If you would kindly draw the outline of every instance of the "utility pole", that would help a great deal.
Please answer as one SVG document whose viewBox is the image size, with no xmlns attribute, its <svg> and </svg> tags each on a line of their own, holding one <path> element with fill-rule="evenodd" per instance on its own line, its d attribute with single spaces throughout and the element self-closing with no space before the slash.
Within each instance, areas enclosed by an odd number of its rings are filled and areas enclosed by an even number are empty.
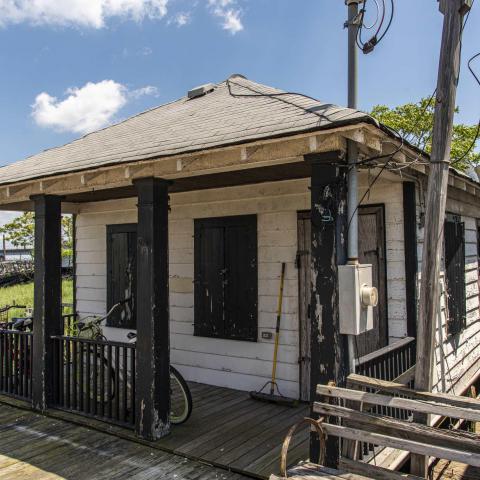
<svg viewBox="0 0 480 480">
<path fill-rule="evenodd" d="M 436 331 L 435 327 L 439 304 L 439 279 L 443 237 L 452 133 L 456 94 L 460 67 L 460 54 L 463 16 L 471 9 L 472 0 L 440 0 L 440 10 L 444 17 L 440 56 L 437 81 L 437 88 L 427 194 L 425 219 L 421 282 L 419 302 L 419 314 L 417 328 L 417 348 L 415 378 L 415 386 L 416 390 L 432 391 L 433 359 Z M 429 458 L 419 455 L 412 455 L 411 465 L 413 474 L 426 478 Z M 427 416 L 416 416 L 414 420 L 427 423 Z"/>
<path fill-rule="evenodd" d="M 347 144 L 347 154 L 349 170 L 348 177 L 348 197 L 347 204 L 348 214 L 347 216 L 349 224 L 348 231 L 348 264 L 358 264 L 358 173 L 356 165 L 358 158 L 358 148 L 354 141 L 349 140 Z M 347 23 L 348 31 L 348 107 L 354 109 L 358 108 L 357 100 L 358 88 L 358 55 L 356 42 L 359 26 L 359 4 L 363 3 L 363 0 L 346 0 L 345 2 L 348 7 L 348 19 Z M 348 355 L 350 372 L 354 374 L 355 362 L 355 351 L 354 336 L 348 335 Z"/>
</svg>

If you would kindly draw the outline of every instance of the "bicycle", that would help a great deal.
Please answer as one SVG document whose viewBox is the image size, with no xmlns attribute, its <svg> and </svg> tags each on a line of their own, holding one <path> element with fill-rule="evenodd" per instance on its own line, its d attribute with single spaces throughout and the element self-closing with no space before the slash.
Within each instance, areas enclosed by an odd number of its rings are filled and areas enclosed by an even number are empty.
<svg viewBox="0 0 480 480">
<path fill-rule="evenodd" d="M 193 407 L 191 392 L 186 382 L 180 373 L 172 366 L 170 366 L 170 391 L 171 405 L 170 420 L 172 424 L 181 424 L 187 421 L 191 414 Z M 115 368 L 109 363 L 107 358 L 97 351 L 96 358 L 97 365 L 95 369 L 89 368 L 90 374 L 90 378 L 83 377 L 84 384 L 82 391 L 86 391 L 85 384 L 88 380 L 93 385 L 94 375 L 96 370 L 97 380 L 96 384 L 100 384 L 100 379 L 98 379 L 99 372 L 103 372 L 104 378 L 102 381 L 105 385 L 110 379 L 110 388 L 104 389 L 108 392 L 103 393 L 103 398 L 98 392 L 94 392 L 90 389 L 90 399 L 105 403 L 110 401 L 116 396 L 115 385 Z M 103 333 L 102 324 L 119 308 L 128 302 L 129 298 L 112 306 L 105 316 L 97 317 L 90 316 L 73 323 L 77 331 L 77 337 L 93 340 L 108 341 Z M 81 353 L 84 366 L 83 371 L 87 371 L 86 366 L 90 355 L 95 355 L 94 346 L 92 344 L 86 351 L 82 351 Z M 135 344 L 137 335 L 134 331 L 127 334 L 128 343 Z M 132 387 L 131 380 L 127 378 L 127 386 L 130 391 Z M 76 369 L 77 373 L 77 384 L 82 382 L 78 373 L 79 369 Z"/>
</svg>

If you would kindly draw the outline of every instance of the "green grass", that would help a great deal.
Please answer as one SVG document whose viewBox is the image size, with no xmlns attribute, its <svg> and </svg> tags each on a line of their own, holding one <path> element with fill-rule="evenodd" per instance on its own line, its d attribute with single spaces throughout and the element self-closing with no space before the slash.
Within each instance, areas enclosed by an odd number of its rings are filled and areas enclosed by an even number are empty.
<svg viewBox="0 0 480 480">
<path fill-rule="evenodd" d="M 0 308 L 6 305 L 11 305 L 14 303 L 20 305 L 24 305 L 28 307 L 33 307 L 33 282 L 31 282 L 12 286 L 0 288 Z M 62 282 L 62 303 L 73 303 L 73 279 L 64 279 Z M 20 310 L 15 310 L 13 309 L 9 311 L 9 317 L 16 316 L 21 316 L 25 313 Z"/>
</svg>

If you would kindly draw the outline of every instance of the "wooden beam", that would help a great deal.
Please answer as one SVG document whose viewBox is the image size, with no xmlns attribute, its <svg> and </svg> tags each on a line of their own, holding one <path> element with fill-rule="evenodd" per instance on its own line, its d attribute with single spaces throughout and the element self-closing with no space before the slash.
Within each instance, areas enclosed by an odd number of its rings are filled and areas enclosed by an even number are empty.
<svg viewBox="0 0 480 480">
<path fill-rule="evenodd" d="M 376 480 L 423 480 L 419 477 L 405 473 L 391 470 L 363 462 L 342 458 L 340 462 L 340 468 L 349 472 L 356 474 L 363 475 Z"/>
<path fill-rule="evenodd" d="M 137 337 L 136 352 L 137 356 L 135 400 L 136 404 L 135 429 L 137 435 L 148 440 L 155 440 L 168 434 L 170 427 L 170 372 L 169 329 L 169 297 L 168 248 L 168 182 L 162 179 L 146 178 L 134 181 L 138 194 L 137 261 L 137 290 L 136 297 L 137 319 Z"/>
<path fill-rule="evenodd" d="M 480 421 L 480 411 L 463 407 L 458 407 L 436 402 L 424 402 L 404 398 L 387 396 L 379 394 L 322 385 L 317 385 L 317 391 L 318 395 L 335 398 L 360 402 L 371 405 L 377 405 L 386 407 L 397 408 L 425 414 L 437 414 L 448 417 L 461 418 L 472 421 Z"/>
<path fill-rule="evenodd" d="M 356 374 L 349 374 L 348 381 L 356 386 L 370 388 L 380 391 L 404 396 L 416 400 L 422 401 L 439 402 L 456 407 L 463 408 L 469 408 L 480 411 L 480 400 L 473 398 L 438 392 L 425 392 L 411 389 L 399 383 L 391 382 L 372 378 Z"/>
<path fill-rule="evenodd" d="M 415 337 L 417 328 L 417 281 L 418 267 L 417 244 L 417 230 L 416 209 L 417 205 L 416 198 L 416 186 L 414 182 L 403 182 L 403 208 L 404 226 L 403 224 L 404 236 L 405 266 L 406 292 L 407 328 L 407 335 L 411 337 Z"/>
<path fill-rule="evenodd" d="M 35 206 L 34 285 L 34 315 L 32 373 L 32 402 L 33 408 L 43 412 L 54 400 L 54 376 L 55 368 L 52 335 L 63 335 L 63 326 L 61 312 L 61 198 L 56 196 L 40 195 L 32 198 Z"/>
<path fill-rule="evenodd" d="M 348 427 L 323 423 L 322 426 L 326 433 L 330 435 L 357 441 L 404 450 L 408 450 L 412 453 L 440 458 L 463 463 L 476 467 L 480 466 L 480 455 L 469 453 L 461 450 L 457 450 L 430 444 L 427 445 L 417 441 L 403 439 L 365 431 L 355 428 Z"/>
<path fill-rule="evenodd" d="M 346 372 L 345 339 L 339 332 L 338 289 L 338 270 L 337 265 L 346 263 L 346 247 L 346 169 L 334 165 L 339 159 L 329 155 L 309 156 L 305 158 L 312 163 L 311 185 L 311 270 L 312 274 L 311 309 L 311 398 L 315 398 L 315 388 L 318 383 L 327 383 L 332 382 L 338 385 L 344 385 Z M 337 439 L 331 439 L 327 442 L 326 465 L 335 468 L 339 458 L 339 444 Z M 315 461 L 319 454 L 317 439 L 312 434 L 310 449 L 310 458 Z"/>
<path fill-rule="evenodd" d="M 316 412 L 323 416 L 330 417 L 339 417 L 345 420 L 345 425 L 351 427 L 367 431 L 404 439 L 416 441 L 427 444 L 431 443 L 436 445 L 458 450 L 462 450 L 469 453 L 480 455 L 480 436 L 466 432 L 444 430 L 415 423 L 358 411 L 350 408 L 316 402 L 315 407 Z"/>
</svg>

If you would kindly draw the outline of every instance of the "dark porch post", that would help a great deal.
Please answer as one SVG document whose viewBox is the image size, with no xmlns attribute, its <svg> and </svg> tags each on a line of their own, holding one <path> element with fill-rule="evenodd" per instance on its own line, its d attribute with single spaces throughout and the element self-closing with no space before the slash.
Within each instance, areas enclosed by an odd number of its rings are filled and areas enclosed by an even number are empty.
<svg viewBox="0 0 480 480">
<path fill-rule="evenodd" d="M 345 339 L 339 332 L 338 295 L 338 265 L 346 263 L 347 255 L 347 199 L 346 167 L 333 165 L 340 160 L 338 151 L 325 154 L 308 156 L 307 160 L 311 161 L 311 236 L 311 266 L 312 272 L 311 291 L 311 398 L 316 399 L 316 385 L 331 382 L 341 386 L 345 381 L 346 370 Z M 325 465 L 334 467 L 338 464 L 339 454 L 339 443 L 336 437 L 328 437 Z M 319 446 L 316 436 L 312 434 L 310 445 L 310 458 L 314 461 L 318 460 Z"/>
<path fill-rule="evenodd" d="M 61 197 L 48 195 L 32 196 L 35 209 L 34 279 L 34 303 L 32 369 L 32 407 L 43 412 L 52 403 L 54 396 L 53 386 L 54 368 L 54 355 L 51 335 L 63 335 L 63 329 L 61 311 Z"/>
<path fill-rule="evenodd" d="M 168 238 L 168 181 L 151 177 L 134 181 L 138 194 L 137 261 L 137 347 L 136 387 L 135 398 L 136 404 L 135 429 L 138 436 L 149 440 L 155 440 L 169 433 L 170 387 L 169 370 L 170 366 L 169 339 Z"/>
</svg>

